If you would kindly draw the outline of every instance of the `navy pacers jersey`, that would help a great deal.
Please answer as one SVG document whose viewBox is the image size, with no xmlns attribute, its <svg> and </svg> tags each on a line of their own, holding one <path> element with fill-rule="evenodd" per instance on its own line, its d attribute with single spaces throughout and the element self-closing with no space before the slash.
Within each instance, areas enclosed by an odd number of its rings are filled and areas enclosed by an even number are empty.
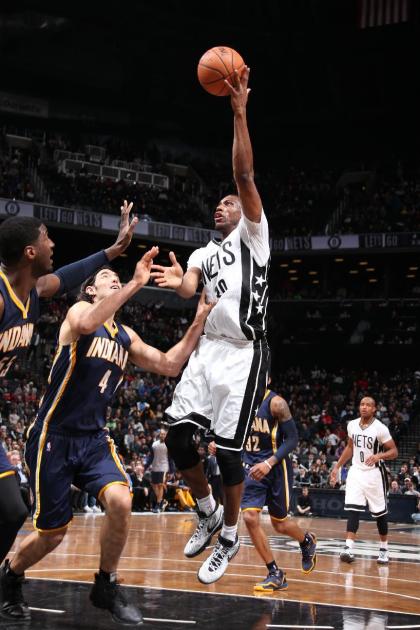
<svg viewBox="0 0 420 630">
<path fill-rule="evenodd" d="M 278 420 L 273 417 L 270 410 L 271 399 L 278 395 L 270 390 L 267 390 L 262 403 L 258 410 L 253 422 L 250 435 L 246 443 L 243 455 L 243 461 L 251 466 L 255 464 L 271 457 L 278 447 L 277 443 L 278 435 Z"/>
<path fill-rule="evenodd" d="M 6 377 L 9 370 L 18 357 L 26 354 L 33 333 L 34 325 L 39 316 L 39 298 L 35 289 L 31 290 L 27 301 L 24 305 L 13 290 L 5 274 L 0 269 L 0 290 L 4 303 L 4 309 L 3 316 L 0 322 L 0 378 Z M 0 478 L 14 474 L 14 470 L 7 459 L 4 449 L 0 445 Z"/>
<path fill-rule="evenodd" d="M 290 497 L 292 489 L 292 478 L 291 463 L 288 455 L 277 465 L 273 466 L 262 480 L 258 481 L 249 476 L 249 471 L 251 467 L 268 459 L 275 453 L 284 439 L 282 424 L 271 414 L 270 407 L 271 400 L 279 394 L 268 390 L 254 420 L 249 438 L 244 451 L 243 457 L 245 468 L 248 472 L 245 478 L 245 485 L 241 505 L 241 510 L 255 510 L 260 511 L 266 504 L 271 518 L 283 521 L 287 516 L 289 509 Z"/>
<path fill-rule="evenodd" d="M 26 304 L 23 304 L 14 292 L 5 274 L 0 269 L 0 290 L 4 303 L 4 311 L 3 316 L 0 322 L 0 377 L 5 377 L 10 368 L 19 356 L 25 355 L 30 344 L 33 332 L 34 325 L 39 317 L 39 298 L 35 287 L 31 290 Z"/>
<path fill-rule="evenodd" d="M 37 416 L 37 425 L 42 426 L 45 422 L 49 430 L 57 430 L 61 432 L 74 432 L 97 431 L 105 426 L 106 409 L 121 381 L 128 357 L 128 349 L 132 341 L 123 326 L 115 324 L 111 327 L 105 324 L 89 335 L 83 335 L 77 341 L 65 346 L 59 345 L 48 380 L 48 385 Z"/>
</svg>

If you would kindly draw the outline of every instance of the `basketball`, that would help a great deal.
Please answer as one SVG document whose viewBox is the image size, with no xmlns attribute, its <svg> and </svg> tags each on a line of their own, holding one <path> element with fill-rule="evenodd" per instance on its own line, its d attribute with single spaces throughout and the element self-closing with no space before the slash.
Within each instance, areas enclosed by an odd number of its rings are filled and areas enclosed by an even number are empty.
<svg viewBox="0 0 420 630">
<path fill-rule="evenodd" d="M 223 81 L 231 79 L 236 69 L 240 74 L 245 66 L 244 62 L 240 54 L 233 49 L 225 46 L 216 46 L 204 53 L 199 62 L 197 71 L 199 82 L 206 91 L 215 96 L 225 96 L 229 94 L 229 90 Z"/>
</svg>

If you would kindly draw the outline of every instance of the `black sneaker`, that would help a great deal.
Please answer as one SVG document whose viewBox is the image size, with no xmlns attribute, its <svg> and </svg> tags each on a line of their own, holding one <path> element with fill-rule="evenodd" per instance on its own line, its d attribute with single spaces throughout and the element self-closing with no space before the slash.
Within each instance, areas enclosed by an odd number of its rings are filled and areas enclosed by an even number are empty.
<svg viewBox="0 0 420 630">
<path fill-rule="evenodd" d="M 5 560 L 4 564 L 0 569 L 0 589 L 2 597 L 2 604 L 0 610 L 0 616 L 17 621 L 29 621 L 31 617 L 29 608 L 23 597 L 22 588 L 24 581 L 24 576 L 14 576 L 9 573 L 10 564 L 9 560 Z"/>
<path fill-rule="evenodd" d="M 132 626 L 138 626 L 144 623 L 140 609 L 135 605 L 129 602 L 126 598 L 122 588 L 116 581 L 110 582 L 99 575 L 95 573 L 95 581 L 90 594 L 90 599 L 93 605 L 96 607 L 108 610 L 111 612 L 113 620 L 123 625 Z"/>
</svg>

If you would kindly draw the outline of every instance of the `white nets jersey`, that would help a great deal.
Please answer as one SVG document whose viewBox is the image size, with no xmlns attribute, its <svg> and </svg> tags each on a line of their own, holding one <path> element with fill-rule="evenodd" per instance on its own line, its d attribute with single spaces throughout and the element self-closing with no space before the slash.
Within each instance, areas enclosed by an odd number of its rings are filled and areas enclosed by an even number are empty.
<svg viewBox="0 0 420 630">
<path fill-rule="evenodd" d="M 197 268 L 201 270 L 203 283 L 209 300 L 217 300 L 217 304 L 210 313 L 207 319 L 204 332 L 231 339 L 255 341 L 264 337 L 266 329 L 266 313 L 268 297 L 267 281 L 270 253 L 268 223 L 263 211 L 260 223 L 253 223 L 243 216 L 238 225 L 223 241 L 212 240 L 205 247 L 195 250 L 191 255 L 188 262 L 188 269 Z"/>
<path fill-rule="evenodd" d="M 348 435 L 353 441 L 353 451 L 352 466 L 360 470 L 372 470 L 372 466 L 368 466 L 364 463 L 369 456 L 382 451 L 382 445 L 392 439 L 389 430 L 383 423 L 376 419 L 365 429 L 360 428 L 360 417 L 349 422 L 347 427 Z M 375 465 L 379 467 L 379 463 Z"/>
</svg>

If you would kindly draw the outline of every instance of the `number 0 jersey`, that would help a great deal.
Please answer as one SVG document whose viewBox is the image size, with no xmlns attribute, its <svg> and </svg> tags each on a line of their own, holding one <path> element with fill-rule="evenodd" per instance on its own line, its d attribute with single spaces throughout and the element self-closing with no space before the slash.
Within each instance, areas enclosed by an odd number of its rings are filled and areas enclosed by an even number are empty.
<svg viewBox="0 0 420 630">
<path fill-rule="evenodd" d="M 260 339 L 266 334 L 266 312 L 268 297 L 267 279 L 270 254 L 268 223 L 263 211 L 260 223 L 254 223 L 242 216 L 237 227 L 222 241 L 211 240 L 205 247 L 194 250 L 188 261 L 188 269 L 197 268 L 201 270 L 202 278 L 208 299 L 218 301 L 207 318 L 204 332 L 237 340 L 248 340 L 252 341 Z"/>
<path fill-rule="evenodd" d="M 369 456 L 382 451 L 382 445 L 392 439 L 391 435 L 387 427 L 383 423 L 376 419 L 367 427 L 363 430 L 360 426 L 361 417 L 349 422 L 347 426 L 348 436 L 353 440 L 353 451 L 352 466 L 361 470 L 372 470 L 372 466 L 369 466 L 364 463 Z M 379 462 L 375 465 L 379 468 Z"/>
<path fill-rule="evenodd" d="M 105 425 L 106 408 L 122 380 L 131 340 L 123 326 L 114 324 L 112 329 L 106 325 L 100 327 L 93 334 L 81 336 L 77 341 L 65 346 L 59 345 L 49 377 L 47 388 L 42 400 L 36 421 L 38 426 L 42 426 L 46 423 L 49 429 L 67 433 L 101 430 Z"/>
<path fill-rule="evenodd" d="M 267 390 L 264 398 L 253 421 L 252 428 L 243 452 L 243 460 L 246 464 L 253 465 L 271 457 L 276 451 L 282 441 L 281 426 L 271 413 L 270 406 L 271 401 L 277 394 L 271 390 Z"/>
</svg>

